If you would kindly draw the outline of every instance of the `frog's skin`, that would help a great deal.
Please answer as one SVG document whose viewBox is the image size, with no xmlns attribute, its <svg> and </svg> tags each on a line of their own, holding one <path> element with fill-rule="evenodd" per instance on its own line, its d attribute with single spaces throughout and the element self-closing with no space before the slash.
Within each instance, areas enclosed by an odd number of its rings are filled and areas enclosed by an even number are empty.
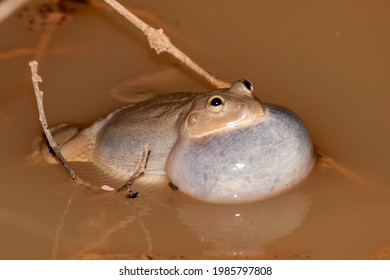
<svg viewBox="0 0 390 280">
<path fill-rule="evenodd" d="M 230 89 L 220 89 L 205 93 L 175 93 L 150 99 L 131 106 L 124 107 L 99 120 L 89 127 L 79 132 L 72 126 L 64 126 L 53 129 L 56 138 L 60 138 L 60 148 L 67 161 L 91 161 L 109 173 L 118 177 L 129 178 L 136 169 L 142 157 L 144 144 L 150 144 L 151 150 L 146 169 L 145 174 L 168 175 L 170 181 L 182 191 L 193 197 L 210 202 L 223 203 L 237 203 L 253 201 L 274 195 L 293 186 L 306 177 L 314 163 L 312 141 L 303 122 L 291 111 L 280 106 L 261 103 L 252 93 L 252 85 L 247 81 L 243 80 L 234 83 Z M 46 161 L 52 160 L 46 151 Z M 62 131 L 70 131 L 68 135 Z"/>
</svg>

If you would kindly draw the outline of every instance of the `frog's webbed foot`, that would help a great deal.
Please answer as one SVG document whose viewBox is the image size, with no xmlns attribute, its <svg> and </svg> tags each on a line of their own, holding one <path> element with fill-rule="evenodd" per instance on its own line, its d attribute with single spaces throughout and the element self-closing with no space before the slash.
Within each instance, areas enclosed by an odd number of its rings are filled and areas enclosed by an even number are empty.
<svg viewBox="0 0 390 280">
<path fill-rule="evenodd" d="M 150 150 L 150 145 L 148 144 L 144 144 L 144 148 L 143 157 L 139 164 L 137 168 L 128 181 L 119 189 L 118 188 L 118 192 L 123 192 L 124 190 L 127 194 L 127 198 L 131 198 L 133 199 L 139 197 L 140 193 L 138 192 L 134 192 L 131 188 L 131 187 L 135 181 L 141 174 L 145 172 L 148 158 L 149 158 Z"/>
<path fill-rule="evenodd" d="M 49 144 L 47 139 L 43 133 L 41 135 L 33 139 L 32 148 L 32 153 L 27 157 L 31 161 L 37 163 L 44 161 L 48 163 L 58 163 L 55 155 Z M 73 126 L 66 124 L 62 124 L 57 126 L 49 129 L 55 139 L 59 147 L 63 146 L 64 144 L 68 142 L 77 135 L 80 130 L 78 127 Z"/>
<path fill-rule="evenodd" d="M 170 189 L 174 191 L 178 191 L 179 189 L 179 187 L 178 187 L 171 182 L 169 182 L 168 185 Z"/>
</svg>

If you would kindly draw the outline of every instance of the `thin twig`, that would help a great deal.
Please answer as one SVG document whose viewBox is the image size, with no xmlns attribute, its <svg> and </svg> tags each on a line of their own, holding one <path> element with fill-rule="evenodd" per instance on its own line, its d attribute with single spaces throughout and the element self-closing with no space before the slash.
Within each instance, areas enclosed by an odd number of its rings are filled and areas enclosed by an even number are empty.
<svg viewBox="0 0 390 280">
<path fill-rule="evenodd" d="M 122 15 L 145 34 L 149 42 L 151 48 L 155 49 L 158 55 L 163 52 L 168 52 L 176 58 L 181 62 L 207 80 L 214 86 L 217 88 L 227 88 L 232 87 L 230 83 L 220 80 L 205 70 L 172 44 L 170 40 L 166 35 L 162 29 L 155 29 L 149 25 L 144 22 L 136 16 L 115 0 L 103 0 L 118 12 Z"/>
<path fill-rule="evenodd" d="M 43 102 L 43 92 L 39 88 L 39 82 L 42 82 L 42 78 L 38 74 L 38 62 L 34 60 L 29 62 L 29 65 L 31 69 L 33 85 L 36 98 L 38 107 L 39 117 L 42 127 L 47 138 L 50 146 L 53 150 L 55 154 L 62 164 L 74 182 L 78 184 L 82 184 L 83 183 L 80 179 L 71 168 L 61 153 L 56 142 L 51 133 L 48 127 L 44 111 Z"/>
<path fill-rule="evenodd" d="M 150 145 L 148 144 L 144 144 L 144 148 L 143 157 L 138 166 L 136 170 L 127 182 L 119 189 L 118 188 L 118 192 L 120 192 L 124 191 L 129 192 L 129 197 L 134 198 L 138 196 L 138 193 L 133 193 L 133 192 L 130 188 L 139 175 L 145 172 L 146 168 L 147 161 L 150 153 Z"/>
</svg>

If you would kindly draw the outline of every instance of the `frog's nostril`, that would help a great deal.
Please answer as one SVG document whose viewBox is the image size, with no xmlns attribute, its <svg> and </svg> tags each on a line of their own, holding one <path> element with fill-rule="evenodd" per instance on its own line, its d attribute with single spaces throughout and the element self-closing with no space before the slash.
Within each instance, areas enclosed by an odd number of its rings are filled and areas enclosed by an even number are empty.
<svg viewBox="0 0 390 280">
<path fill-rule="evenodd" d="M 250 92 L 253 92 L 253 87 L 252 83 L 247 80 L 244 79 L 240 81 L 242 81 L 242 82 L 245 86 Z"/>
</svg>

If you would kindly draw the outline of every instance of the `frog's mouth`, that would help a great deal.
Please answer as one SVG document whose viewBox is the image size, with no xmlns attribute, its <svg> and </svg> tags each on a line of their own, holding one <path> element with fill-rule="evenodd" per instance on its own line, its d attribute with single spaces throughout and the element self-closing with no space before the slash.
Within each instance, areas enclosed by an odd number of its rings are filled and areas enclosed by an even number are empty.
<svg viewBox="0 0 390 280">
<path fill-rule="evenodd" d="M 198 138 L 207 136 L 211 135 L 215 135 L 219 133 L 226 132 L 245 127 L 258 124 L 266 119 L 268 112 L 264 106 L 263 108 L 256 113 L 246 114 L 231 119 L 233 120 L 228 121 L 221 125 L 218 123 L 209 122 L 204 126 L 197 127 L 196 129 L 187 128 L 182 131 L 182 136 L 193 139 L 194 138 Z M 195 117 L 190 115 L 187 119 Z"/>
</svg>

